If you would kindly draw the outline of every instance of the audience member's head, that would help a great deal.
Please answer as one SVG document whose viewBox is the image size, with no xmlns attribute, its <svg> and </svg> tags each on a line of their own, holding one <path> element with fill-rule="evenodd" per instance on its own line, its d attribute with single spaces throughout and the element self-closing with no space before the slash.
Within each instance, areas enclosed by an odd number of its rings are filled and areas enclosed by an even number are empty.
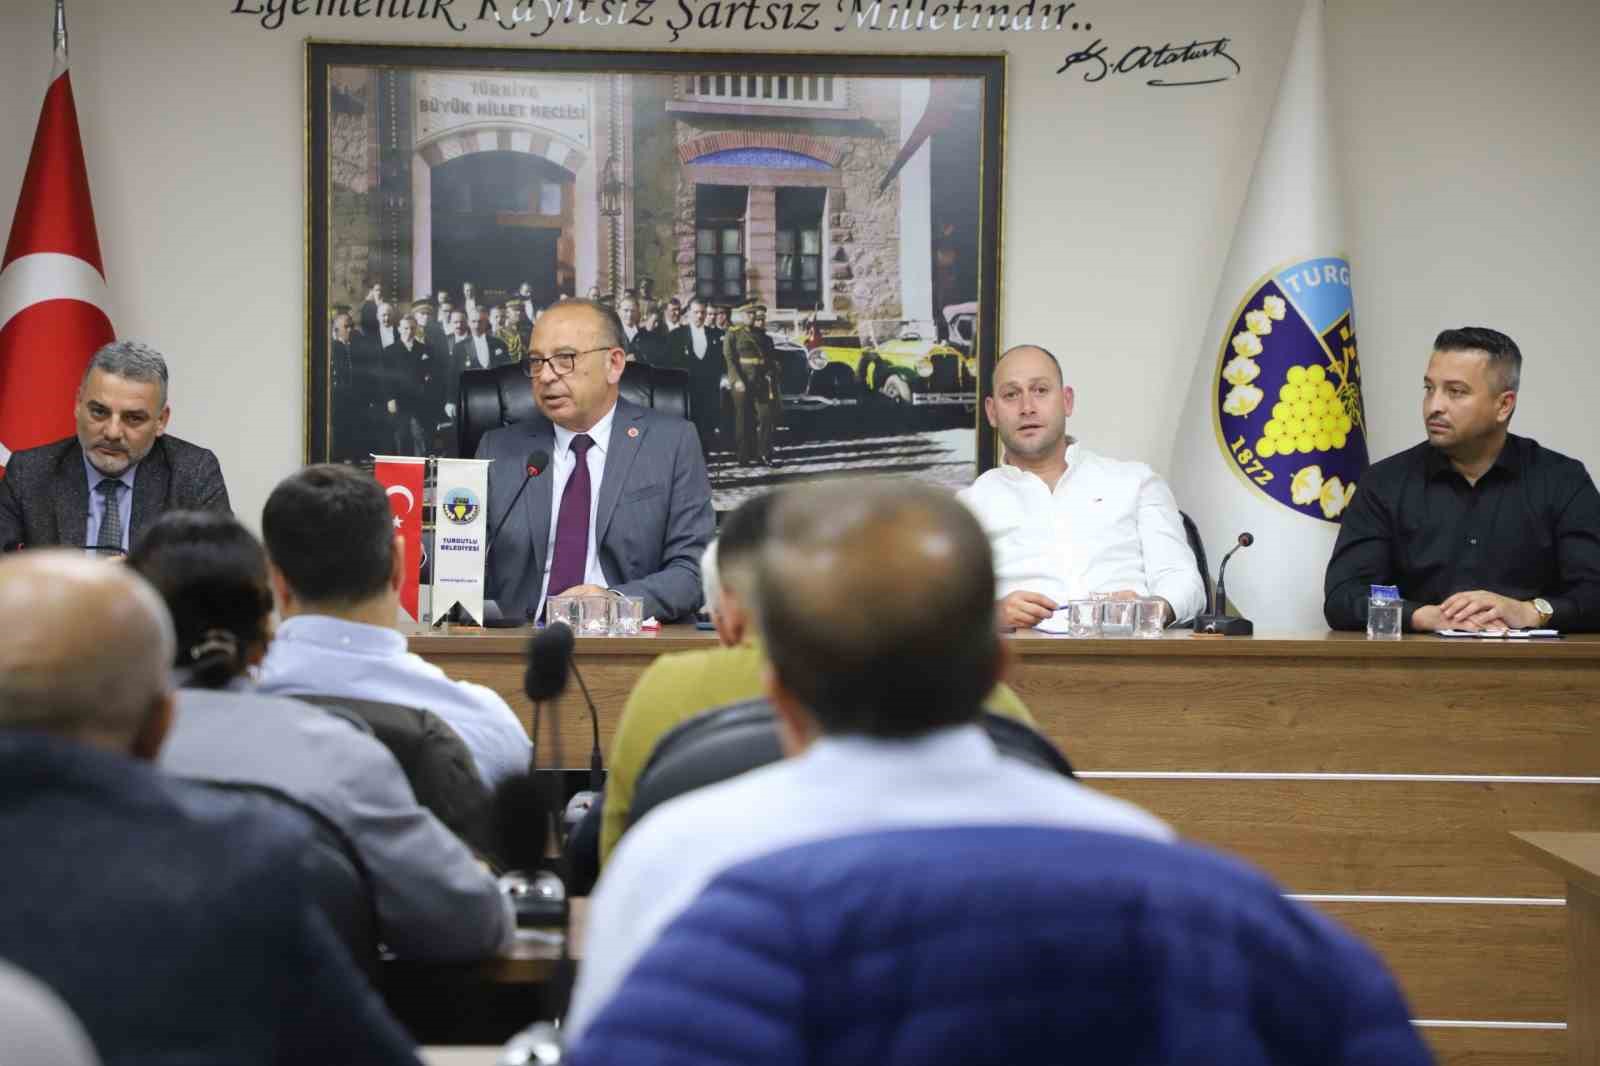
<svg viewBox="0 0 1600 1066">
<path fill-rule="evenodd" d="M 270 621 L 273 604 L 264 551 L 253 535 L 231 514 L 193 511 L 168 512 L 146 531 L 126 562 L 158 591 L 170 612 L 176 635 L 175 667 L 187 672 L 187 683 L 203 688 L 220 688 L 260 662 L 271 639 Z"/>
<path fill-rule="evenodd" d="M 155 758 L 171 720 L 172 700 L 169 667 L 174 655 L 174 635 L 168 614 L 155 590 L 124 566 L 89 559 L 80 552 L 47 549 L 10 555 L 0 561 L 0 616 L 13 620 L 0 644 L 0 728 L 45 732 L 145 759 Z"/>
<path fill-rule="evenodd" d="M 864 735 L 883 738 L 909 737 L 977 719 L 984 696 L 999 679 L 1003 655 L 995 628 L 993 568 L 988 540 L 971 513 L 949 493 L 911 480 L 835 481 L 785 491 L 773 509 L 756 579 L 759 620 L 773 670 L 769 684 L 790 751 L 802 748 L 816 733 Z"/>
<path fill-rule="evenodd" d="M 322 464 L 305 467 L 278 484 L 263 509 L 262 529 L 269 560 L 269 575 L 280 613 L 286 618 L 302 614 L 321 614 L 388 627 L 395 623 L 404 564 L 403 543 L 394 528 L 393 515 L 384 489 L 370 474 L 343 465 Z"/>
<path fill-rule="evenodd" d="M 757 575 L 760 552 L 767 538 L 771 513 L 781 493 L 774 490 L 749 499 L 728 515 L 719 530 L 714 558 L 716 599 L 711 598 L 711 585 L 707 584 L 707 603 L 722 643 L 731 646 L 755 637 L 759 616 L 757 597 Z M 703 573 L 709 568 L 703 563 Z"/>
</svg>

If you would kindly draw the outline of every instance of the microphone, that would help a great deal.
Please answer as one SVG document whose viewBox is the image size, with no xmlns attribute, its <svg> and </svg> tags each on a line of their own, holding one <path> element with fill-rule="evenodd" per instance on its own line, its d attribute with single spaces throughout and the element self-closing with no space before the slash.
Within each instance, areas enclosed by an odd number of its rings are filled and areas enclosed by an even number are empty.
<svg viewBox="0 0 1600 1066">
<path fill-rule="evenodd" d="M 1250 532 L 1240 532 L 1236 543 L 1224 556 L 1219 567 L 1212 609 L 1196 618 L 1194 624 L 1194 633 L 1227 636 L 1253 636 L 1253 624 L 1249 619 L 1229 616 L 1225 588 L 1225 573 L 1228 562 L 1239 549 L 1253 545 L 1254 538 Z"/>
<path fill-rule="evenodd" d="M 590 790 L 599 792 L 603 783 L 603 763 L 598 730 L 598 711 L 574 662 L 575 637 L 571 628 L 562 622 L 547 626 L 530 640 L 527 655 L 528 663 L 524 679 L 525 693 L 535 702 L 556 698 L 566 689 L 569 673 L 578 680 L 591 721 L 592 733 L 592 748 L 590 762 Z"/>
<path fill-rule="evenodd" d="M 537 478 L 547 467 L 550 461 L 549 451 L 537 448 L 526 457 L 525 466 L 525 478 L 492 533 L 485 546 L 485 558 L 497 539 L 531 480 Z"/>
</svg>

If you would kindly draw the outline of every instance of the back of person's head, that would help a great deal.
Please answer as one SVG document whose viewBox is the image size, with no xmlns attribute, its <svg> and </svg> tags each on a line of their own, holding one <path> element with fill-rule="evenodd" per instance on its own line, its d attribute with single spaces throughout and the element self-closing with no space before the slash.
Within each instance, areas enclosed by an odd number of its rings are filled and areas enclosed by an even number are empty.
<svg viewBox="0 0 1600 1066">
<path fill-rule="evenodd" d="M 715 568 L 715 575 L 706 579 L 707 594 L 715 586 L 717 599 L 707 601 L 722 640 L 731 646 L 753 637 L 759 615 L 757 588 L 757 565 L 761 549 L 766 540 L 771 514 L 780 492 L 772 491 L 748 499 L 724 519 L 717 538 L 701 566 Z"/>
<path fill-rule="evenodd" d="M 760 626 L 779 685 L 803 705 L 824 733 L 906 737 L 977 719 L 984 696 L 998 679 L 1001 653 L 994 615 L 995 586 L 988 540 L 974 518 L 949 492 L 906 479 L 874 481 L 834 481 L 785 491 L 774 505 L 757 577 Z"/>
<path fill-rule="evenodd" d="M 157 593 L 141 578 L 121 565 L 87 558 L 80 552 L 47 549 L 13 554 L 0 561 L 0 616 L 8 619 L 5 638 L 0 641 L 0 728 L 46 732 L 153 759 L 170 720 L 170 669 L 175 647 L 171 620 Z"/>
<path fill-rule="evenodd" d="M 232 515 L 214 512 L 178 511 L 165 514 L 142 535 L 127 563 L 156 589 L 168 606 L 176 633 L 176 666 L 187 671 L 187 683 L 206 688 L 221 687 L 244 672 L 265 650 L 272 604 L 264 552 L 255 537 Z"/>
<path fill-rule="evenodd" d="M 296 599 L 306 604 L 345 607 L 358 606 L 385 594 L 394 564 L 394 523 L 386 492 L 371 475 L 351 467 L 333 464 L 307 466 L 278 483 L 265 505 L 262 518 L 263 539 L 272 564 Z"/>
</svg>

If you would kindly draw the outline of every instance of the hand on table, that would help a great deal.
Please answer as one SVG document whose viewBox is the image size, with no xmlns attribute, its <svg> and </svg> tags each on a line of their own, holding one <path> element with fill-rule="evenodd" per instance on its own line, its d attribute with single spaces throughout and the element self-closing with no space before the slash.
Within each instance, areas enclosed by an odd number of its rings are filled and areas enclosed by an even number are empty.
<svg viewBox="0 0 1600 1066">
<path fill-rule="evenodd" d="M 1059 607 L 1054 601 L 1041 594 L 1018 589 L 998 601 L 997 608 L 1000 626 L 1010 628 L 1032 628 L 1049 617 Z"/>
<path fill-rule="evenodd" d="M 599 596 L 607 594 L 607 589 L 590 584 L 574 586 L 562 592 L 556 593 L 557 596 Z"/>
<path fill-rule="evenodd" d="M 1532 628 L 1539 625 L 1541 614 L 1531 602 L 1515 600 L 1486 590 L 1475 590 L 1455 593 L 1438 606 L 1444 626 L 1475 629 Z"/>
</svg>

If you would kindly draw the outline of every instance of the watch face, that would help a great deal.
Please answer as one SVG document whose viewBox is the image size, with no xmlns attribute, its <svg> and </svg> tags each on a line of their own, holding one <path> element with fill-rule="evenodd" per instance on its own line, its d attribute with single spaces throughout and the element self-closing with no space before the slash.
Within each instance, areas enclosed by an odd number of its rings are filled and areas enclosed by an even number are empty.
<svg viewBox="0 0 1600 1066">
<path fill-rule="evenodd" d="M 1548 617 L 1553 614 L 1553 610 L 1548 601 L 1542 598 L 1535 598 L 1532 602 L 1536 609 L 1543 615 Z"/>
</svg>

